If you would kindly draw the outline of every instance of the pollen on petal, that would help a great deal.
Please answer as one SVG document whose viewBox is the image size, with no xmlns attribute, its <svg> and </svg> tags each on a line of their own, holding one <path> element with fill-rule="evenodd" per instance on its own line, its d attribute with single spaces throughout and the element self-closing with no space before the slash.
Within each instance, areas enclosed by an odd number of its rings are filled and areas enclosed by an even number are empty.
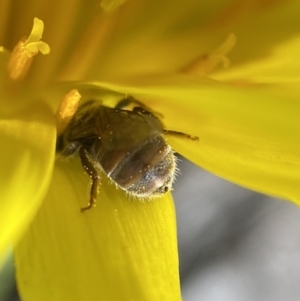
<svg viewBox="0 0 300 301">
<path fill-rule="evenodd" d="M 226 55 L 232 50 L 236 43 L 236 37 L 234 34 L 230 34 L 227 38 L 224 43 L 223 43 L 216 49 L 212 53 L 203 55 L 197 58 L 191 63 L 182 70 L 183 73 L 186 73 L 199 76 L 203 76 L 213 71 L 221 65 L 224 68 L 228 68 L 230 64 L 230 60 Z"/>
<path fill-rule="evenodd" d="M 78 108 L 78 104 L 80 100 L 81 96 L 77 89 L 73 89 L 65 95 L 65 96 L 61 102 L 56 114 L 56 118 L 57 132 L 58 134 L 62 133 L 64 129 L 65 129 L 76 112 Z"/>
<path fill-rule="evenodd" d="M 14 48 L 10 56 L 8 63 L 8 68 L 9 76 L 12 80 L 16 80 L 25 76 L 27 73 L 31 64 L 33 57 L 40 52 L 45 55 L 50 53 L 50 49 L 49 45 L 41 40 L 44 29 L 44 25 L 43 21 L 39 20 L 38 18 L 34 18 L 34 22 L 32 30 L 28 38 L 24 37 L 20 40 Z"/>
</svg>

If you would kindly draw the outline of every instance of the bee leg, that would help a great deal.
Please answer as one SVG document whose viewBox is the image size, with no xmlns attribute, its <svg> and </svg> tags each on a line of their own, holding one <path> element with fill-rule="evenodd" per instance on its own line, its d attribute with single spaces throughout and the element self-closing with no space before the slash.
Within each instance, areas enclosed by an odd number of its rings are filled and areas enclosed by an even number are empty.
<svg viewBox="0 0 300 301">
<path fill-rule="evenodd" d="M 141 107 L 135 107 L 131 110 L 134 112 L 139 113 L 145 115 L 149 115 L 155 118 L 162 119 L 163 117 L 164 116 L 160 113 L 153 111 L 152 111 L 147 107 L 143 106 Z"/>
<path fill-rule="evenodd" d="M 92 208 L 96 206 L 96 202 L 98 191 L 98 187 L 100 183 L 100 177 L 97 171 L 93 165 L 90 161 L 87 155 L 87 150 L 83 147 L 82 146 L 79 150 L 79 154 L 81 161 L 81 163 L 83 167 L 88 174 L 92 181 L 90 194 L 90 198 L 89 202 L 87 206 L 80 209 L 82 210 L 79 211 L 83 212 Z"/>
<path fill-rule="evenodd" d="M 123 99 L 118 102 L 115 107 L 115 108 L 120 109 L 122 109 L 130 105 L 130 104 L 134 104 L 141 107 L 145 107 L 143 103 L 137 100 L 133 97 L 129 95 L 130 96 L 127 96 Z"/>
<path fill-rule="evenodd" d="M 155 115 L 150 111 L 143 107 L 134 107 L 132 111 L 137 113 L 145 115 L 149 115 L 155 118 L 157 118 L 157 116 Z"/>
<path fill-rule="evenodd" d="M 151 116 L 156 118 L 157 116 L 160 118 L 164 117 L 159 113 L 153 111 L 143 103 L 133 97 L 129 95 L 125 98 L 119 101 L 115 107 L 115 108 L 120 109 L 126 108 L 128 106 L 132 104 L 136 106 L 133 109 L 133 111 L 139 113 L 147 115 L 151 115 Z"/>
<path fill-rule="evenodd" d="M 170 130 L 166 130 L 164 129 L 162 133 L 163 134 L 169 135 L 176 136 L 183 138 L 188 139 L 195 141 L 199 141 L 199 138 L 196 136 L 192 136 L 188 134 L 181 132 Z"/>
</svg>

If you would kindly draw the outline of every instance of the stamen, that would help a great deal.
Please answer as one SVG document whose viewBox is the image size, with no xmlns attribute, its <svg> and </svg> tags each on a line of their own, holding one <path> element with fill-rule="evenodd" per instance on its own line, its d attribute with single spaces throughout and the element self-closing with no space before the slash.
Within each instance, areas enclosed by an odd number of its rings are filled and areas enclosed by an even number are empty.
<svg viewBox="0 0 300 301">
<path fill-rule="evenodd" d="M 56 119 L 57 133 L 58 135 L 64 131 L 64 130 L 68 125 L 78 108 L 78 106 L 81 96 L 77 89 L 72 90 L 66 94 L 61 102 L 56 114 Z"/>
<path fill-rule="evenodd" d="M 226 55 L 232 50 L 236 43 L 236 37 L 234 34 L 230 34 L 225 41 L 225 42 L 214 51 L 210 54 L 200 56 L 194 61 L 182 70 L 182 72 L 192 74 L 192 75 L 203 76 L 213 71 L 221 64 L 224 68 L 228 68 L 230 64 L 230 61 Z"/>
<path fill-rule="evenodd" d="M 9 76 L 12 80 L 16 80 L 24 77 L 27 73 L 31 64 L 33 57 L 40 52 L 45 55 L 50 53 L 50 49 L 49 45 L 41 40 L 44 29 L 44 25 L 43 21 L 38 19 L 39 18 L 34 18 L 34 22 L 32 30 L 28 38 L 24 37 L 20 40 L 14 48 L 10 56 L 8 63 L 8 68 Z"/>
</svg>

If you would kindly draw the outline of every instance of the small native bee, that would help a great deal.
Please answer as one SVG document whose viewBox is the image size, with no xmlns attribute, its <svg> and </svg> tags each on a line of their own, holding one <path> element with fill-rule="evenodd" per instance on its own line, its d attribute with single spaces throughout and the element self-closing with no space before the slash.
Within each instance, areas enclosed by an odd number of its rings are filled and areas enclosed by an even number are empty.
<svg viewBox="0 0 300 301">
<path fill-rule="evenodd" d="M 66 158 L 78 152 L 83 167 L 92 180 L 89 205 L 81 209 L 82 212 L 95 206 L 101 172 L 105 173 L 117 186 L 133 196 L 140 198 L 149 198 L 162 195 L 171 189 L 176 169 L 176 159 L 173 151 L 161 134 L 175 135 L 195 140 L 199 138 L 179 132 L 164 129 L 161 120 L 140 102 L 131 97 L 127 97 L 119 102 L 114 109 L 100 104 L 96 101 L 88 101 L 80 106 L 67 127 L 57 140 L 57 153 Z M 131 110 L 122 109 L 131 104 L 137 105 Z"/>
</svg>

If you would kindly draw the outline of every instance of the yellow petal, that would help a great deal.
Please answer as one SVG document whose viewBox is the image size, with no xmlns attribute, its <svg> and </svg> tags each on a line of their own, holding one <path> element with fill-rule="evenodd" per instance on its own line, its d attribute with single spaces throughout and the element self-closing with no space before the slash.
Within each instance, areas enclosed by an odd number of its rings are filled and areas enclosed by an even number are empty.
<svg viewBox="0 0 300 301">
<path fill-rule="evenodd" d="M 300 11 L 300 2 L 296 0 L 290 1 L 281 1 L 281 3 L 262 10 L 254 14 L 250 14 L 238 23 L 224 29 L 234 32 L 237 37 L 237 43 L 234 49 L 230 55 L 231 65 L 230 69 L 222 70 L 214 75 L 214 78 L 223 81 L 239 83 L 275 83 L 295 81 L 299 82 L 299 71 L 300 65 L 299 61 L 300 41 L 300 23 L 298 18 Z"/>
<path fill-rule="evenodd" d="M 7 77 L 7 68 L 6 70 L 8 60 L 9 58 L 9 53 L 4 47 L 0 46 L 0 92 L 3 97 L 4 93 L 7 83 L 6 79 Z"/>
<path fill-rule="evenodd" d="M 23 300 L 49 300 L 53 301 L 58 300 L 94 301 L 103 300 L 171 300 L 180 300 L 176 235 L 175 216 L 172 199 L 169 194 L 164 198 L 145 203 L 135 200 L 128 200 L 123 192 L 119 191 L 103 177 L 103 183 L 100 189 L 97 207 L 83 213 L 79 209 L 87 204 L 89 180 L 77 158 L 67 162 L 58 162 L 54 172 L 53 180 L 50 190 L 42 207 L 30 228 L 16 249 L 16 263 L 18 286 Z"/>
<path fill-rule="evenodd" d="M 134 75 L 143 74 L 175 71 L 182 68 L 198 56 L 218 47 L 228 35 L 228 33 L 219 35 L 219 32 L 209 33 L 210 39 L 201 34 L 201 29 L 209 23 L 216 13 L 220 11 L 226 4 L 220 0 L 211 1 L 207 0 L 197 1 L 164 0 L 140 1 L 131 0 L 126 2 L 115 11 L 107 16 L 96 16 L 84 33 L 83 39 L 78 41 L 78 46 L 70 56 L 70 62 L 63 72 L 61 77 L 65 80 L 84 80 L 127 78 Z"/>
<path fill-rule="evenodd" d="M 101 3 L 101 7 L 107 12 L 111 12 L 118 8 L 121 5 L 128 0 L 102 0 Z"/>
<path fill-rule="evenodd" d="M 281 96 L 273 95 L 268 89 L 265 93 L 262 87 L 260 90 L 244 90 L 231 88 L 224 85 L 195 78 L 179 77 L 148 80 L 139 87 L 125 86 L 119 86 L 117 89 L 134 95 L 143 101 L 155 111 L 163 114 L 165 126 L 169 129 L 175 130 L 198 136 L 201 141 L 197 142 L 172 137 L 168 137 L 170 144 L 180 153 L 202 167 L 216 174 L 243 186 L 268 194 L 295 201 L 300 203 L 300 144 L 299 140 L 300 126 L 300 103 L 298 98 L 290 97 L 287 90 L 285 96 L 282 90 Z"/>
<path fill-rule="evenodd" d="M 295 36 L 289 40 L 285 41 L 281 44 L 273 48 L 272 52 L 268 57 L 256 60 L 239 67 L 234 67 L 223 72 L 221 72 L 213 76 L 215 79 L 240 85 L 263 84 L 270 84 L 293 83 L 297 86 L 300 80 L 300 76 L 299 72 L 300 64 L 298 59 L 300 51 L 300 32 L 299 35 Z"/>
<path fill-rule="evenodd" d="M 0 245 L 0 259 L 8 247 L 19 238 L 29 223 L 36 212 L 47 190 L 51 175 L 54 158 L 55 130 L 54 121 L 51 112 L 41 104 L 38 103 L 26 108 L 15 109 L 15 113 L 9 113 L 5 114 L 1 111 L 0 126 L 0 132 L 2 147 L 0 164 L 1 176 L 1 195 L 0 204 L 1 208 L 0 213 L 1 226 Z"/>
</svg>

